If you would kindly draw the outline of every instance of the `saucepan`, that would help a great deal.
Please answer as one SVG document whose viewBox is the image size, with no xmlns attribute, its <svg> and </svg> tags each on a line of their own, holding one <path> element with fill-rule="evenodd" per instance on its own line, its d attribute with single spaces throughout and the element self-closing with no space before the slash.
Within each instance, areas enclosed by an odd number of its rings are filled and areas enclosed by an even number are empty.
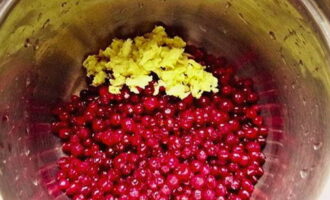
<svg viewBox="0 0 330 200">
<path fill-rule="evenodd" d="M 56 160 L 63 155 L 61 151 L 60 142 L 50 131 L 50 123 L 53 119 L 50 110 L 58 101 L 65 100 L 86 86 L 81 63 L 86 55 L 106 46 L 115 37 L 125 37 L 150 31 L 155 24 L 161 23 L 173 28 L 188 41 L 217 54 L 225 55 L 238 65 L 240 74 L 253 77 L 260 96 L 266 123 L 270 130 L 265 151 L 267 158 L 265 166 L 265 174 L 258 184 L 252 198 L 258 200 L 330 200 L 330 30 L 330 0 L 158 0 L 1 0 L 0 5 L 0 200 L 27 200 L 68 199 L 65 195 L 55 188 Z"/>
</svg>

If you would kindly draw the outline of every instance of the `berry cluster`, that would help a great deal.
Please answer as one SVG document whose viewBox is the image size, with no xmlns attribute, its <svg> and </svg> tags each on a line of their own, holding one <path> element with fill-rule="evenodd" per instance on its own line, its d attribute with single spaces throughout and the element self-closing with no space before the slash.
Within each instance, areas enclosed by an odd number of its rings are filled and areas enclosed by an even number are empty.
<svg viewBox="0 0 330 200">
<path fill-rule="evenodd" d="M 79 96 L 72 96 L 71 101 L 56 107 L 53 112 L 57 119 L 52 125 L 52 129 L 63 142 L 62 150 L 69 156 L 61 158 L 58 162 L 59 170 L 57 178 L 59 188 L 74 200 L 144 200 L 148 199 L 161 200 L 173 199 L 178 200 L 195 199 L 216 200 L 245 200 L 249 199 L 259 178 L 263 175 L 262 166 L 266 160 L 262 150 L 265 145 L 268 131 L 264 124 L 257 105 L 258 95 L 253 89 L 253 81 L 249 79 L 241 79 L 236 77 L 234 68 L 227 64 L 224 59 L 208 55 L 200 49 L 191 46 L 186 49 L 196 60 L 210 67 L 208 70 L 218 78 L 220 91 L 216 93 L 205 94 L 199 99 L 195 99 L 190 96 L 182 100 L 168 96 L 161 92 L 157 96 L 153 95 L 154 90 L 152 82 L 137 95 L 132 93 L 127 89 L 123 89 L 121 94 L 115 95 L 109 93 L 106 86 L 82 90 Z"/>
</svg>

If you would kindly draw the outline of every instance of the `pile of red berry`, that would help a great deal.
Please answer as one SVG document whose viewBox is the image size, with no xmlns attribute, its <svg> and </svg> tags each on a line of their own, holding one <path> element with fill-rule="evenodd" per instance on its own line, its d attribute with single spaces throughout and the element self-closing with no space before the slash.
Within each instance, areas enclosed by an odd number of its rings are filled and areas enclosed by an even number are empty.
<svg viewBox="0 0 330 200">
<path fill-rule="evenodd" d="M 195 99 L 189 96 L 183 100 L 168 96 L 162 92 L 154 97 L 152 83 L 138 94 L 134 94 L 125 89 L 118 95 L 110 94 L 105 86 L 81 91 L 80 96 L 72 96 L 71 101 L 63 104 L 54 109 L 57 120 L 52 124 L 53 130 L 63 141 L 63 151 L 68 155 L 58 161 L 59 170 L 57 178 L 59 188 L 74 200 L 143 200 L 147 199 L 162 200 L 184 200 L 188 199 L 221 200 L 245 200 L 249 199 L 259 178 L 263 175 L 262 166 L 266 160 L 262 150 L 266 144 L 267 128 L 263 126 L 263 118 L 259 115 L 259 111 L 257 106 L 258 96 L 253 89 L 253 81 L 249 79 L 240 79 L 236 77 L 234 68 L 227 64 L 223 58 L 216 58 L 197 48 L 189 47 L 188 50 L 196 60 L 211 67 L 208 70 L 218 77 L 220 91 L 216 94 L 212 93 L 203 95 L 200 99 Z"/>
</svg>

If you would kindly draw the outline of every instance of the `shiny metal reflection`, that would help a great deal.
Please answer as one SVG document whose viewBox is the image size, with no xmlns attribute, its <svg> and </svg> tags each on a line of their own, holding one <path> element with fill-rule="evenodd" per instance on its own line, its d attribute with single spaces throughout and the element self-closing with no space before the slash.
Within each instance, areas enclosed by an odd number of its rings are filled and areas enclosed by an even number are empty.
<svg viewBox="0 0 330 200">
<path fill-rule="evenodd" d="M 28 200 L 67 199 L 64 195 L 56 189 L 54 178 L 56 171 L 55 160 L 62 155 L 59 142 L 50 132 L 49 123 L 52 119 L 48 109 L 60 99 L 67 99 L 69 95 L 84 87 L 84 79 L 81 67 L 81 62 L 86 54 L 93 52 L 104 46 L 115 36 L 120 37 L 148 31 L 156 23 L 162 22 L 172 27 L 189 41 L 215 52 L 220 52 L 235 60 L 242 58 L 252 52 L 259 56 L 257 60 L 239 63 L 241 74 L 251 76 L 258 84 L 258 90 L 261 95 L 266 121 L 271 128 L 271 133 L 265 153 L 267 154 L 266 173 L 259 184 L 253 198 L 259 200 L 303 200 L 328 199 L 327 195 L 317 198 L 326 188 L 325 183 L 329 180 L 330 130 L 330 79 L 329 65 L 330 57 L 326 22 L 326 12 L 321 13 L 322 7 L 313 10 L 311 6 L 330 5 L 328 0 L 319 1 L 315 4 L 308 0 L 298 1 L 247 0 L 243 1 L 201 0 L 136 0 L 101 0 L 93 1 L 81 0 L 59 1 L 28 0 L 12 1 L 5 0 L 1 2 L 0 49 L 0 194 L 4 200 Z"/>
</svg>

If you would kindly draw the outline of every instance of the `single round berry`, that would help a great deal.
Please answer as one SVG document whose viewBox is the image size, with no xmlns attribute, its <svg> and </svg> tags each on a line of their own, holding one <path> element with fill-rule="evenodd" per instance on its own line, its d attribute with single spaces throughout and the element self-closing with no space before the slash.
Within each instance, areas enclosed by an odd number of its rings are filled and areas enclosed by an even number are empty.
<svg viewBox="0 0 330 200">
<path fill-rule="evenodd" d="M 200 175 L 196 175 L 192 177 L 191 181 L 190 181 L 193 188 L 196 189 L 201 189 L 205 186 L 206 182 L 206 179 L 205 181 L 204 176 Z"/>
<path fill-rule="evenodd" d="M 180 183 L 179 178 L 177 175 L 172 174 L 168 176 L 166 180 L 166 182 L 170 188 L 174 189 L 178 187 Z"/>
</svg>

